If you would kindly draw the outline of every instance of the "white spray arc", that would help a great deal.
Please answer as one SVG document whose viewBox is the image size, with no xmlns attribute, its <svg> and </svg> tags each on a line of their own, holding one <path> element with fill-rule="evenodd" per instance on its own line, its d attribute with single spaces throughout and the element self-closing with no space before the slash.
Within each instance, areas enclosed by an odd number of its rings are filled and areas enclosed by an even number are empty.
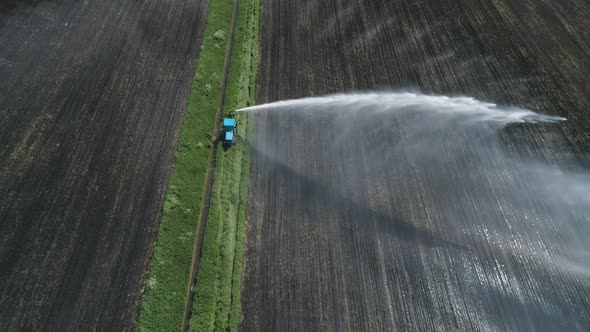
<svg viewBox="0 0 590 332">
<path fill-rule="evenodd" d="M 478 100 L 472 97 L 462 96 L 451 97 L 440 95 L 429 95 L 403 91 L 401 92 L 376 92 L 336 94 L 319 97 L 312 97 L 280 101 L 243 108 L 237 111 L 250 112 L 265 111 L 269 110 L 278 111 L 296 108 L 302 111 L 324 108 L 335 108 L 342 112 L 351 111 L 357 111 L 361 109 L 368 109 L 378 112 L 395 111 L 402 112 L 406 111 L 417 112 L 432 112 L 454 117 L 461 117 L 467 120 L 496 122 L 500 124 L 515 123 L 532 123 L 547 122 L 552 123 L 566 120 L 565 118 L 554 116 L 539 114 L 523 108 L 499 106 L 495 104 Z"/>
<path fill-rule="evenodd" d="M 497 139 L 497 133 L 508 124 L 521 123 L 554 123 L 565 121 L 563 117 L 540 114 L 520 107 L 502 106 L 465 96 L 428 95 L 405 91 L 382 91 L 349 93 L 280 101 L 243 108 L 237 111 L 259 114 L 277 114 L 283 111 L 296 121 L 308 121 L 313 126 L 314 113 L 330 120 L 323 122 L 331 141 L 320 143 L 328 152 L 346 153 L 359 130 L 368 135 L 377 133 L 384 140 L 371 146 L 362 153 L 372 161 L 367 169 L 347 164 L 349 176 L 368 177 L 382 164 L 386 164 L 391 168 L 392 176 L 411 176 L 412 171 L 399 163 L 401 155 L 409 155 L 416 169 L 424 169 L 419 174 L 426 183 L 442 187 L 435 195 L 442 197 L 451 196 L 457 206 L 476 204 L 481 213 L 496 214 L 506 208 L 510 208 L 517 213 L 511 217 L 515 223 L 523 222 L 513 227 L 522 227 L 536 217 L 535 205 L 539 203 L 547 207 L 549 213 L 542 218 L 553 219 L 552 230 L 576 237 L 590 232 L 590 225 L 580 224 L 580 220 L 590 220 L 590 175 L 559 169 L 537 161 L 516 159 L 511 155 L 507 155 Z M 581 246 L 582 238 L 577 238 L 577 246 L 549 253 L 553 257 L 571 256 L 576 272 L 584 271 L 584 275 L 590 275 L 590 265 L 586 266 L 577 259 L 581 254 L 590 255 L 590 247 Z M 519 251 L 523 244 L 510 244 L 506 232 L 485 226 L 489 230 L 490 241 L 500 243 L 497 250 L 512 250 L 511 255 L 527 255 Z M 268 144 L 273 144 L 273 138 L 253 143 L 258 152 L 289 166 L 296 172 L 305 173 L 305 165 L 284 162 L 287 157 L 276 151 L 273 156 L 266 155 Z M 488 197 L 483 198 L 473 197 L 469 187 L 486 187 L 501 198 L 496 202 L 490 202 Z M 472 160 L 464 169 L 460 183 L 448 165 L 465 158 Z M 546 252 L 550 244 L 539 244 L 536 252 Z M 543 239 L 531 239 L 537 235 L 530 233 L 530 241 L 538 242 Z M 390 139 L 393 131 L 403 133 Z M 497 176 L 499 180 L 490 182 L 490 176 Z M 307 131 L 304 124 L 300 131 Z M 339 128 L 330 132 L 330 127 Z M 535 245 L 526 245 L 527 250 Z M 455 192 L 447 192 L 448 188 Z"/>
<path fill-rule="evenodd" d="M 560 133 L 570 124 L 560 124 L 565 118 L 535 113 L 523 108 L 498 105 L 463 96 L 449 97 L 399 91 L 342 94 L 283 101 L 245 108 L 254 129 L 248 139 L 253 152 L 254 189 L 268 194 L 267 200 L 257 202 L 259 209 L 284 220 L 283 229 L 297 230 L 320 225 L 313 230 L 328 230 L 330 240 L 336 234 L 344 234 L 335 246 L 354 241 L 348 230 L 362 235 L 356 245 L 369 247 L 375 243 L 391 246 L 383 254 L 383 266 L 403 255 L 403 266 L 426 266 L 421 276 L 446 289 L 444 298 L 456 303 L 457 316 L 480 320 L 492 330 L 505 328 L 502 317 L 496 315 L 496 307 L 507 317 L 516 316 L 526 331 L 545 327 L 554 330 L 564 329 L 563 322 L 552 317 L 569 317 L 572 307 L 587 305 L 574 293 L 586 294 L 590 288 L 590 241 L 590 175 L 564 158 Z M 355 266 L 368 266 L 363 256 Z M 401 271 L 392 262 L 387 271 Z M 575 324 L 587 326 L 582 315 Z M 551 317 L 549 321 L 538 322 L 540 317 Z M 399 276 L 393 273 L 389 280 L 397 280 Z M 273 215 L 273 204 L 279 207 Z"/>
</svg>

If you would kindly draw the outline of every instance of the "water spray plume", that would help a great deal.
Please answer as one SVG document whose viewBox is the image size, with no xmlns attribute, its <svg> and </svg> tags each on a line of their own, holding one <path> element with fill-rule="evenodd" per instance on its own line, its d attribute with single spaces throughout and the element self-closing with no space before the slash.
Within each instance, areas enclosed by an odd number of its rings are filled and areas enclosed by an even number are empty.
<svg viewBox="0 0 590 332">
<path fill-rule="evenodd" d="M 443 113 L 450 116 L 460 116 L 475 119 L 473 120 L 493 121 L 501 123 L 512 123 L 519 122 L 523 123 L 554 122 L 567 120 L 561 117 L 538 114 L 528 110 L 516 107 L 501 107 L 493 103 L 483 102 L 471 97 L 452 97 L 437 95 L 427 95 L 408 92 L 370 92 L 366 93 L 336 94 L 320 97 L 313 97 L 273 102 L 244 108 L 237 110 L 244 112 L 253 112 L 269 110 L 278 111 L 296 108 L 301 111 L 317 109 L 335 108 L 343 112 L 349 112 L 369 108 L 373 111 L 378 112 L 395 111 L 430 112 Z"/>
<path fill-rule="evenodd" d="M 559 146 L 550 141 L 564 117 L 539 114 L 523 108 L 502 106 L 468 97 L 435 96 L 409 92 L 369 92 L 325 96 L 282 101 L 245 108 L 239 111 L 249 112 L 254 126 L 251 142 L 257 176 L 252 191 L 270 193 L 262 205 L 266 214 L 272 203 L 282 207 L 275 216 L 288 216 L 281 226 L 296 233 L 295 223 L 305 229 L 319 223 L 335 234 L 376 229 L 376 235 L 364 235 L 362 245 L 370 247 L 376 238 L 392 245 L 394 252 L 384 251 L 384 261 L 396 261 L 401 252 L 420 252 L 416 262 L 408 263 L 413 258 L 405 256 L 403 264 L 448 269 L 448 275 L 440 274 L 435 278 L 444 278 L 445 298 L 467 306 L 454 306 L 457 315 L 472 316 L 499 330 L 503 329 L 502 321 L 493 318 L 521 313 L 523 324 L 533 330 L 542 327 L 556 330 L 570 323 L 559 320 L 537 320 L 551 309 L 559 317 L 569 317 L 572 297 L 554 295 L 570 293 L 572 289 L 589 289 L 590 251 L 590 175 L 582 169 L 558 167 L 550 157 Z M 337 241 L 344 247 L 352 237 Z M 346 263 L 365 267 L 363 261 Z M 531 139 L 523 143 L 519 140 L 524 136 Z M 395 270 L 399 267 L 393 263 L 388 269 Z M 534 128 L 536 123 L 546 123 L 540 128 Z M 449 265 L 440 264 L 441 256 Z M 268 183 L 285 186 L 278 189 Z"/>
</svg>

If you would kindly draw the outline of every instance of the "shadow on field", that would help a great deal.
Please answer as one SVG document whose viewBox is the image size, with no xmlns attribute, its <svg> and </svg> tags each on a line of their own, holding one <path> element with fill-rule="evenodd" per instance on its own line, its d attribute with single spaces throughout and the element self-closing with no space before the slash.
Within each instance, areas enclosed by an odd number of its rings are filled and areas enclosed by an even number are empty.
<svg viewBox="0 0 590 332">
<path fill-rule="evenodd" d="M 19 7 L 27 7 L 32 6 L 34 7 L 38 5 L 41 1 L 37 0 L 23 0 L 0 0 L 0 13 L 9 13 Z"/>
<path fill-rule="evenodd" d="M 360 204 L 344 196 L 336 191 L 308 178 L 289 167 L 270 158 L 244 140 L 243 144 L 248 144 L 252 152 L 253 159 L 260 165 L 264 165 L 273 176 L 283 179 L 291 189 L 301 188 L 301 198 L 303 210 L 317 205 L 318 200 L 324 203 L 323 210 L 336 211 L 340 216 L 339 220 L 343 222 L 347 221 L 358 224 L 364 224 L 368 227 L 374 225 L 384 232 L 392 234 L 403 240 L 417 243 L 431 248 L 440 247 L 470 251 L 468 246 L 450 241 L 436 236 L 427 230 L 422 230 L 407 222 L 397 215 L 388 215 Z M 321 222 L 316 213 L 311 212 L 306 220 L 312 222 Z"/>
<path fill-rule="evenodd" d="M 0 0 L 0 29 L 6 25 L 5 21 L 8 17 L 21 14 L 28 8 L 35 8 L 42 3 L 54 3 L 61 4 L 64 0 Z"/>
</svg>

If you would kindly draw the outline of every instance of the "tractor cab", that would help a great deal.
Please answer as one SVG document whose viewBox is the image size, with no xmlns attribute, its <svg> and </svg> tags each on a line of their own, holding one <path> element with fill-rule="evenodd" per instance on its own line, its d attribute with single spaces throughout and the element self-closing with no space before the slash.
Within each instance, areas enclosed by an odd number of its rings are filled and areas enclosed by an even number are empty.
<svg viewBox="0 0 590 332">
<path fill-rule="evenodd" d="M 221 136 L 222 134 L 223 143 L 229 145 L 234 145 L 237 137 L 237 120 L 235 119 L 235 115 L 232 111 L 227 117 L 223 119 Z"/>
</svg>

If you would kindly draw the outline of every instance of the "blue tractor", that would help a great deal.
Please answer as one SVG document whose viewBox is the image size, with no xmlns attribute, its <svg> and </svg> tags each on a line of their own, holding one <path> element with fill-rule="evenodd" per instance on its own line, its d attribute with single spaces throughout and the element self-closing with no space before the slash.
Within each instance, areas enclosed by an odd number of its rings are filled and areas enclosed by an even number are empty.
<svg viewBox="0 0 590 332">
<path fill-rule="evenodd" d="M 223 123 L 221 133 L 224 145 L 234 145 L 236 141 L 237 137 L 237 121 L 235 118 L 235 113 L 231 112 L 228 116 L 223 119 Z"/>
</svg>

